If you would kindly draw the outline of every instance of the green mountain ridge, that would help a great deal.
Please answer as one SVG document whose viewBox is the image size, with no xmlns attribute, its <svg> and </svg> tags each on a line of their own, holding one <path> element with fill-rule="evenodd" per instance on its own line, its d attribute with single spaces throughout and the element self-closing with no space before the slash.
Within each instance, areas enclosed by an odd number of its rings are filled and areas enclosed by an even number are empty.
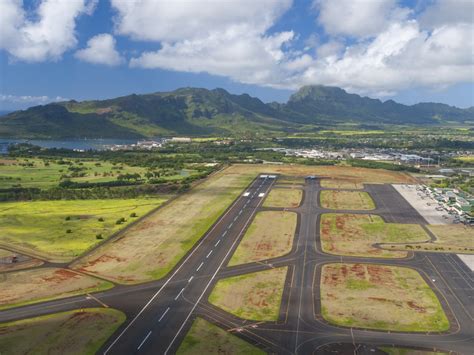
<svg viewBox="0 0 474 355">
<path fill-rule="evenodd" d="M 358 125 L 391 124 L 417 125 L 436 124 L 444 122 L 474 123 L 474 108 L 462 109 L 443 104 L 433 103 L 422 103 L 410 106 L 397 103 L 393 100 L 383 101 L 348 93 L 341 88 L 322 86 L 305 86 L 291 96 L 286 104 L 274 103 L 267 104 L 247 94 L 234 95 L 223 89 L 182 88 L 171 92 L 161 92 L 139 95 L 134 94 L 112 99 L 77 102 L 73 100 L 64 102 L 32 107 L 26 110 L 13 112 L 0 117 L 0 138 L 138 138 L 158 136 L 181 135 L 203 136 L 210 135 L 230 135 L 263 132 L 290 132 L 315 129 L 322 126 L 331 126 L 347 123 Z"/>
</svg>

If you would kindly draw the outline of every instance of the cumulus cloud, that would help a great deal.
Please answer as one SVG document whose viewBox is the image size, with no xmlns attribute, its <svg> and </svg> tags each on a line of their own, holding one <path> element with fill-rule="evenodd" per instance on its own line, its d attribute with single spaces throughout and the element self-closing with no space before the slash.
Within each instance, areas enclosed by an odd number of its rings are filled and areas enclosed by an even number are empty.
<svg viewBox="0 0 474 355">
<path fill-rule="evenodd" d="M 55 102 L 67 101 L 69 99 L 59 96 L 54 97 L 44 96 L 17 95 L 4 94 L 0 94 L 0 106 L 2 109 L 9 110 L 19 109 L 36 105 L 43 105 L 48 103 Z"/>
<path fill-rule="evenodd" d="M 97 0 L 70 0 L 66 1 L 56 0 L 45 0 L 41 1 L 33 14 L 27 13 L 23 8 L 21 0 L 1 0 L 0 5 L 0 48 L 6 50 L 14 59 L 30 62 L 38 62 L 46 60 L 58 60 L 64 52 L 76 46 L 77 40 L 74 32 L 77 17 L 83 14 L 90 14 L 94 8 Z M 30 18 L 36 18 L 33 22 Z"/>
<path fill-rule="evenodd" d="M 97 64 L 101 64 L 111 66 L 115 66 L 121 64 L 123 61 L 123 59 L 119 53 L 115 48 L 116 41 L 114 37 L 109 34 L 100 34 L 91 38 L 87 43 L 87 47 L 83 49 L 76 52 L 75 57 L 86 62 Z"/>
<path fill-rule="evenodd" d="M 436 0 L 433 5 L 427 8 L 420 18 L 420 22 L 422 26 L 426 26 L 428 28 L 435 28 L 443 25 L 464 23 L 468 24 L 474 22 L 474 2 L 471 0 Z"/>
<path fill-rule="evenodd" d="M 363 37 L 375 35 L 384 30 L 393 22 L 407 17 L 410 11 L 405 8 L 398 7 L 396 0 L 340 0 L 336 1 L 332 0 L 315 0 L 313 6 L 319 11 L 318 20 L 319 24 L 323 26 L 326 32 L 332 35 L 344 35 L 352 37 Z"/>
</svg>

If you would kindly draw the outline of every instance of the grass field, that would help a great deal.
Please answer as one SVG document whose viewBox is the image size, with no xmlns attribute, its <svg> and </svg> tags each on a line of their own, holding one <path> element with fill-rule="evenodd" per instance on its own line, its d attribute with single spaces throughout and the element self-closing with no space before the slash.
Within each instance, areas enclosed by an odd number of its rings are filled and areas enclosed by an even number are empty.
<svg viewBox="0 0 474 355">
<path fill-rule="evenodd" d="M 14 160 L 4 160 L 0 168 L 0 188 L 8 188 L 18 186 L 29 188 L 35 187 L 40 188 L 47 188 L 58 185 L 61 180 L 61 176 L 70 176 L 70 181 L 81 182 L 103 182 L 116 180 L 118 175 L 123 174 L 132 174 L 137 173 L 142 175 L 146 172 L 146 168 L 129 166 L 125 164 L 114 164 L 105 161 L 91 160 L 83 161 L 76 159 L 52 160 L 47 160 L 31 158 L 19 158 Z M 81 176 L 73 177 L 73 169 L 80 170 Z M 72 164 L 60 164 L 57 162 L 66 162 Z"/>
<path fill-rule="evenodd" d="M 393 347 L 383 346 L 378 348 L 378 349 L 383 351 L 388 355 L 435 355 L 450 354 L 450 352 L 437 351 L 423 350 L 413 349 L 407 348 Z"/>
<path fill-rule="evenodd" d="M 468 156 L 460 156 L 455 158 L 455 160 L 458 160 L 464 162 L 470 163 L 474 163 L 474 156 L 470 155 Z"/>
<path fill-rule="evenodd" d="M 294 208 L 298 207 L 301 201 L 303 195 L 302 190 L 298 189 L 278 188 L 273 188 L 268 195 L 264 202 L 263 206 L 266 207 L 289 208 Z"/>
<path fill-rule="evenodd" d="M 419 332 L 445 331 L 449 329 L 449 322 L 437 297 L 417 271 L 408 268 L 366 264 L 328 264 L 323 266 L 321 278 L 321 312 L 323 317 L 331 323 L 343 326 L 396 331 Z"/>
<path fill-rule="evenodd" d="M 208 354 L 213 355 L 219 354 L 254 355 L 266 354 L 265 352 L 218 327 L 201 318 L 197 318 L 178 349 L 177 354 L 182 355 Z"/>
<path fill-rule="evenodd" d="M 292 176 L 280 176 L 277 180 L 276 184 L 288 185 L 299 186 L 304 185 L 305 181 L 306 180 L 302 177 Z"/>
<path fill-rule="evenodd" d="M 237 196 L 238 197 L 255 176 L 249 173 L 235 173 L 225 171 L 214 174 L 206 182 L 200 184 L 124 232 L 123 237 L 113 243 L 108 243 L 74 264 L 74 268 L 90 273 L 121 283 L 138 283 L 158 279 L 166 275 L 179 261 L 185 254 L 219 217 Z"/>
<path fill-rule="evenodd" d="M 359 182 L 353 180 L 345 179 L 346 180 L 340 179 L 322 179 L 320 183 L 323 188 L 345 189 L 362 189 L 364 185 Z"/>
<path fill-rule="evenodd" d="M 60 355 L 64 354 L 91 355 L 95 354 L 101 346 L 125 320 L 125 315 L 120 311 L 108 308 L 91 308 L 87 309 L 66 312 L 32 318 L 23 320 L 0 324 L 0 354 L 39 354 Z"/>
<path fill-rule="evenodd" d="M 252 262 L 259 261 L 284 255 L 291 251 L 297 222 L 297 216 L 294 212 L 272 211 L 262 211 L 257 214 L 254 220 L 246 232 L 238 247 L 229 263 L 230 266 Z"/>
<path fill-rule="evenodd" d="M 6 202 L 0 204 L 0 244 L 6 245 L 26 254 L 31 254 L 52 261 L 62 262 L 71 260 L 102 241 L 111 235 L 163 203 L 166 198 L 128 199 L 46 201 Z M 126 221 L 120 224 L 116 223 L 121 217 Z M 138 217 L 130 217 L 133 212 Z"/>
<path fill-rule="evenodd" d="M 257 321 L 276 321 L 278 318 L 281 302 L 284 285 L 287 272 L 287 267 L 282 267 L 264 271 L 223 279 L 217 283 L 209 298 L 209 302 L 220 308 L 241 318 Z"/>
<path fill-rule="evenodd" d="M 320 198 L 321 206 L 328 209 L 351 210 L 370 210 L 375 209 L 375 205 L 371 197 L 367 192 L 347 191 L 327 190 L 323 190 L 320 194 Z"/>
<path fill-rule="evenodd" d="M 411 243 L 399 244 L 386 244 L 382 245 L 383 249 L 394 250 L 398 250 L 425 251 L 434 252 L 453 253 L 474 254 L 474 250 L 473 231 L 471 227 L 466 226 L 459 224 L 455 225 L 429 225 L 428 228 L 436 237 L 436 241 L 432 242 L 409 244 Z"/>
<path fill-rule="evenodd" d="M 0 310 L 43 301 L 104 290 L 113 287 L 111 283 L 104 281 L 66 269 L 52 268 L 41 268 L 0 274 Z"/>
<path fill-rule="evenodd" d="M 429 236 L 424 231 L 421 226 L 413 224 L 405 224 L 385 223 L 380 216 L 372 215 L 336 214 L 322 214 L 320 228 L 321 244 L 324 252 L 337 255 L 368 257 L 397 258 L 403 258 L 408 254 L 404 251 L 396 251 L 379 249 L 372 246 L 374 243 L 413 242 L 417 242 L 429 240 Z"/>
</svg>

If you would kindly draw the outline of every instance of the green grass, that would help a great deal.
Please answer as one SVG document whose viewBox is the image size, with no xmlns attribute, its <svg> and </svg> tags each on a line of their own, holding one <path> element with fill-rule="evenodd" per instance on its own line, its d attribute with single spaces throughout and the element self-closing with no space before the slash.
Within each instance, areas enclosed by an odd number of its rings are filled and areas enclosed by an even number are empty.
<svg viewBox="0 0 474 355">
<path fill-rule="evenodd" d="M 0 244 L 7 245 L 17 250 L 53 261 L 68 261 L 78 256 L 153 209 L 161 205 L 167 199 L 163 198 L 137 199 L 83 200 L 55 201 L 7 202 L 0 204 Z M 119 218 L 124 218 L 125 222 L 121 224 L 115 224 Z M 138 217 L 130 217 L 133 212 Z"/>
<path fill-rule="evenodd" d="M 209 302 L 241 318 L 259 321 L 274 321 L 278 320 L 284 285 L 287 272 L 287 267 L 282 267 L 264 271 L 232 277 L 220 280 L 209 297 Z"/>
<path fill-rule="evenodd" d="M 57 164 L 60 159 L 54 160 L 45 160 L 37 158 L 18 158 L 17 160 L 9 161 L 5 161 L 4 165 L 0 165 L 0 188 L 11 188 L 19 185 L 25 188 L 49 188 L 60 184 L 62 175 L 72 176 L 71 166 L 82 170 L 86 175 L 82 177 L 71 177 L 70 180 L 77 182 L 104 182 L 116 180 L 118 175 L 123 174 L 132 174 L 137 173 L 143 176 L 147 169 L 140 167 L 134 167 L 123 164 L 113 164 L 109 162 L 96 160 L 90 160 L 84 161 L 76 159 L 63 159 L 63 161 L 72 162 L 72 165 L 64 164 Z"/>
<path fill-rule="evenodd" d="M 450 354 L 447 352 L 442 352 L 427 350 L 423 350 L 395 347 L 391 347 L 385 346 L 383 347 L 379 347 L 378 349 L 383 351 L 389 355 L 431 355 Z"/>
<path fill-rule="evenodd" d="M 108 308 L 90 308 L 79 311 L 71 311 L 0 324 L 0 354 L 48 354 L 53 355 L 58 354 L 95 354 L 103 344 L 126 319 L 125 315 L 120 311 Z"/>
<path fill-rule="evenodd" d="M 265 354 L 265 352 L 218 327 L 201 318 L 197 318 L 178 349 L 177 354 L 182 355 L 188 354 L 192 355 L 197 354 L 229 354 L 256 355 Z"/>
</svg>

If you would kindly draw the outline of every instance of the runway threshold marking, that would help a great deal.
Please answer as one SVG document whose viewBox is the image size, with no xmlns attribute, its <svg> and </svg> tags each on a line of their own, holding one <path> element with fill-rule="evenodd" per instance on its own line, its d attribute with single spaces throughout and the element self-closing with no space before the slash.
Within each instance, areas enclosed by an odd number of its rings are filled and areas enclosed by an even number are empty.
<svg viewBox="0 0 474 355">
<path fill-rule="evenodd" d="M 198 271 L 199 271 L 204 264 L 204 262 L 201 262 L 201 263 L 197 269 L 195 270 Z"/>
<path fill-rule="evenodd" d="M 158 321 L 158 322 L 162 322 L 161 321 L 170 309 L 170 308 L 169 306 L 161 316 Z"/>
<path fill-rule="evenodd" d="M 152 331 L 149 331 L 149 332 L 146 336 L 142 341 L 138 347 L 137 350 L 141 350 L 140 349 L 149 337 L 151 335 Z"/>
</svg>

